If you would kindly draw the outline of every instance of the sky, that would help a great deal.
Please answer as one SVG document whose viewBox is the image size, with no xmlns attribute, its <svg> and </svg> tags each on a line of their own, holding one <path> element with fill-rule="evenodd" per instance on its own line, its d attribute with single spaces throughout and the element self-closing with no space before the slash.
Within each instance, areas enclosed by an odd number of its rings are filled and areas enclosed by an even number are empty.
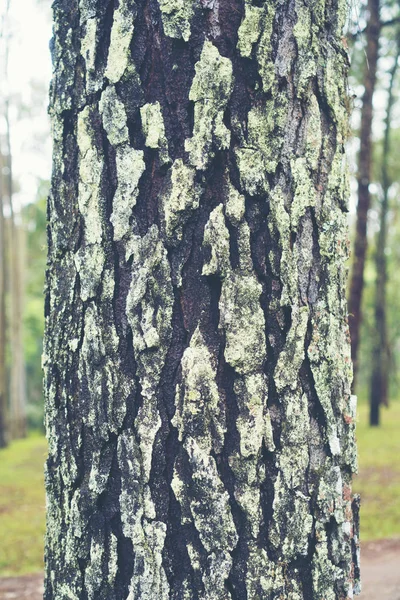
<svg viewBox="0 0 400 600">
<path fill-rule="evenodd" d="M 3 37 L 0 41 L 0 62 L 1 66 L 0 89 L 0 109 L 3 116 L 4 105 L 3 99 L 9 96 L 11 141 L 13 161 L 13 173 L 15 181 L 14 207 L 17 211 L 23 205 L 36 200 L 39 179 L 50 179 L 51 167 L 51 144 L 49 119 L 47 114 L 48 92 L 51 75 L 51 61 L 49 47 L 51 35 L 51 0 L 11 0 L 8 20 L 3 27 Z M 4 59 L 7 40 L 9 47 L 8 77 L 4 77 Z M 6 0 L 0 0 L 0 16 L 5 14 Z M 4 133 L 4 118 L 0 115 L 0 132 Z"/>
</svg>

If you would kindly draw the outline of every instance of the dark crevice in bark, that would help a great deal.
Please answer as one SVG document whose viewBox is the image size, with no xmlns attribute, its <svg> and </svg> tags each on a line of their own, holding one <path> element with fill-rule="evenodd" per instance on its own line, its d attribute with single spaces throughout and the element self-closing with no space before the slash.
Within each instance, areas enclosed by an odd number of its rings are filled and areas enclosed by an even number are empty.
<svg viewBox="0 0 400 600">
<path fill-rule="evenodd" d="M 184 579 L 186 574 L 191 579 L 192 585 L 191 590 L 195 600 L 202 598 L 204 594 L 204 586 L 201 577 L 201 571 L 206 568 L 207 562 L 207 554 L 200 540 L 198 532 L 193 523 L 182 524 L 182 508 L 175 498 L 170 497 L 170 510 L 169 515 L 171 519 L 168 523 L 169 535 L 166 540 L 164 553 L 169 550 L 166 565 L 166 572 L 173 588 L 177 588 Z M 196 495 L 192 481 L 192 472 L 186 452 L 180 447 L 179 453 L 177 457 L 176 466 L 180 478 L 188 487 L 189 497 Z M 194 570 L 189 557 L 187 547 L 190 543 L 197 552 L 201 568 Z"/>
<path fill-rule="evenodd" d="M 144 152 L 146 169 L 139 182 L 139 195 L 136 203 L 135 212 L 141 235 L 144 235 L 151 226 L 156 224 L 160 230 L 159 202 L 159 193 L 163 185 L 164 174 L 160 169 L 159 154 L 158 150 L 148 149 L 146 148 Z M 143 227 L 146 223 L 146 229 Z"/>
<path fill-rule="evenodd" d="M 268 451 L 264 443 L 263 445 L 261 454 L 263 464 L 265 465 L 266 473 L 265 479 L 260 486 L 261 500 L 261 505 L 263 517 L 263 521 L 260 529 L 259 540 L 260 546 L 266 549 L 270 559 L 275 561 L 279 560 L 279 553 L 266 542 L 269 540 L 269 531 L 274 518 L 273 503 L 275 494 L 274 487 L 278 471 L 275 465 L 275 453 Z M 276 420 L 273 424 L 276 425 Z"/>
<path fill-rule="evenodd" d="M 95 67 L 96 73 L 100 72 L 103 73 L 106 68 L 111 35 L 111 30 L 113 21 L 115 6 L 115 0 L 105 0 L 101 8 L 99 24 L 98 28 L 100 32 L 96 49 L 95 62 Z"/>
</svg>

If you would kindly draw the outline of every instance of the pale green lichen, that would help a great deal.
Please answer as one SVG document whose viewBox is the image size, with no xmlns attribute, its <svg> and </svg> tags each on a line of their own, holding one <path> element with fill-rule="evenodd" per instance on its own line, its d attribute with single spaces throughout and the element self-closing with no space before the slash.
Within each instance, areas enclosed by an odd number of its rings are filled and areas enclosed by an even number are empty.
<svg viewBox="0 0 400 600">
<path fill-rule="evenodd" d="M 305 338 L 309 317 L 309 308 L 306 306 L 298 308 L 295 305 L 292 309 L 292 323 L 286 339 L 285 347 L 280 354 L 274 373 L 274 380 L 278 391 L 282 391 L 286 388 L 293 390 L 297 389 L 298 383 L 299 371 L 305 355 L 304 349 L 305 343 Z"/>
<path fill-rule="evenodd" d="M 89 479 L 89 490 L 97 495 L 103 493 L 106 488 L 111 468 L 112 457 L 110 452 L 108 456 L 104 456 L 100 449 L 97 449 L 93 451 L 91 469 Z"/>
<path fill-rule="evenodd" d="M 231 94 L 233 85 L 232 64 L 228 58 L 221 56 L 217 48 L 211 42 L 206 40 L 201 53 L 200 59 L 195 66 L 195 74 L 188 98 L 195 103 L 194 110 L 194 120 L 193 137 L 185 141 L 185 150 L 189 152 L 191 164 L 200 170 L 205 170 L 214 155 L 214 149 L 225 149 L 229 147 L 230 141 L 230 130 L 224 125 L 223 120 L 224 111 Z"/>
<path fill-rule="evenodd" d="M 191 478 L 193 482 L 189 485 L 182 481 L 175 466 L 172 487 L 176 498 L 181 506 L 181 524 L 192 523 L 198 533 L 201 543 L 207 554 L 207 567 L 203 572 L 202 577 L 204 586 L 207 591 L 207 597 L 216 600 L 223 598 L 229 599 L 224 586 L 224 581 L 228 578 L 232 565 L 232 559 L 231 554 L 237 543 L 238 537 L 230 508 L 229 495 L 225 489 L 219 475 L 215 459 L 209 454 L 209 450 L 198 444 L 197 440 L 188 435 L 183 444 L 187 454 L 192 473 Z M 199 556 L 193 546 L 189 550 L 194 570 L 199 567 Z M 201 435 L 199 439 L 201 445 L 202 440 Z"/>
<path fill-rule="evenodd" d="M 135 357 L 143 402 L 135 421 L 135 426 L 138 436 L 140 453 L 142 460 L 141 479 L 147 486 L 150 476 L 155 437 L 161 425 L 161 421 L 158 409 L 159 383 L 171 336 L 171 328 L 173 297 L 170 269 L 166 251 L 159 234 L 157 226 L 153 225 L 144 237 L 131 236 L 129 250 L 132 256 L 132 279 L 126 302 L 126 315 L 132 332 Z M 149 489 L 145 488 L 142 500 L 148 518 L 155 519 L 155 513 Z"/>
<path fill-rule="evenodd" d="M 243 220 L 245 212 L 245 198 L 229 181 L 228 188 L 227 201 L 225 211 L 228 218 L 233 225 L 238 226 L 241 221 Z"/>
<path fill-rule="evenodd" d="M 297 46 L 298 58 L 296 65 L 296 91 L 298 96 L 308 93 L 309 83 L 312 78 L 316 76 L 319 54 L 319 46 L 318 41 L 319 29 L 313 23 L 314 10 L 308 6 L 304 4 L 301 0 L 297 0 L 295 6 L 297 21 L 293 29 L 294 38 Z"/>
<path fill-rule="evenodd" d="M 85 230 L 85 239 L 88 244 L 102 244 L 102 229 L 100 188 L 104 161 L 93 140 L 93 129 L 90 121 L 93 109 L 88 106 L 78 114 L 77 135 L 77 140 L 79 151 L 79 189 L 78 202 L 79 208 L 84 220 Z"/>
<path fill-rule="evenodd" d="M 74 257 L 76 268 L 80 278 L 80 292 L 81 298 L 84 302 L 90 298 L 95 297 L 99 285 L 100 285 L 104 268 L 105 260 L 105 256 L 103 248 L 97 244 L 82 246 L 77 252 Z"/>
<path fill-rule="evenodd" d="M 297 230 L 301 218 L 305 215 L 307 208 L 315 206 L 316 202 L 316 190 L 307 167 L 306 159 L 302 157 L 299 157 L 291 160 L 291 168 L 294 185 L 294 195 L 290 211 L 292 229 Z"/>
<path fill-rule="evenodd" d="M 114 228 L 114 240 L 121 240 L 131 229 L 129 220 L 132 213 L 132 210 L 136 203 L 139 192 L 139 181 L 145 170 L 144 154 L 143 151 L 132 148 L 128 145 L 117 147 L 116 154 L 116 161 L 118 185 L 113 200 L 113 211 L 110 220 Z"/>
<path fill-rule="evenodd" d="M 246 2 L 245 9 L 245 15 L 238 31 L 238 42 L 237 46 L 239 51 L 242 56 L 250 58 L 254 44 L 257 42 L 261 34 L 261 20 L 264 13 L 265 12 L 263 7 L 252 6 L 252 5 Z"/>
<path fill-rule="evenodd" d="M 127 117 L 124 105 L 119 98 L 116 92 L 115 86 L 109 85 L 103 92 L 99 104 L 99 108 L 102 118 L 103 126 L 107 134 L 108 139 L 111 145 L 116 146 L 120 144 L 129 142 L 129 134 L 127 124 Z"/>
<path fill-rule="evenodd" d="M 285 206 L 285 197 L 280 186 L 276 186 L 271 192 L 270 199 L 270 206 L 272 218 L 269 223 L 269 227 L 272 235 L 274 235 L 274 229 L 278 230 L 281 251 L 279 275 L 282 282 L 282 292 L 280 302 L 280 306 L 291 306 L 296 302 L 298 287 L 298 277 L 297 264 L 293 257 L 290 241 L 290 216 L 288 211 Z"/>
<path fill-rule="evenodd" d="M 241 455 L 246 458 L 259 455 L 263 442 L 269 450 L 273 450 L 274 446 L 270 416 L 267 408 L 268 390 L 266 378 L 263 373 L 253 373 L 246 376 L 242 379 L 237 378 L 234 385 L 234 389 L 238 404 L 239 414 L 237 421 L 237 426 L 240 437 L 240 447 Z"/>
<path fill-rule="evenodd" d="M 92 537 L 90 548 L 90 560 L 88 566 L 85 571 L 85 586 L 88 600 L 96 600 L 98 597 L 98 591 L 101 584 L 103 568 L 104 550 L 105 550 L 104 545 L 105 540 L 103 538 L 100 543 L 98 539 L 93 539 Z"/>
<path fill-rule="evenodd" d="M 86 72 L 86 89 L 88 93 L 94 93 L 101 85 L 102 79 L 96 68 L 96 44 L 97 40 L 98 18 L 88 18 L 84 24 L 85 29 L 85 33 L 81 40 L 81 54 L 85 60 Z"/>
<path fill-rule="evenodd" d="M 121 425 L 126 413 L 126 399 L 134 390 L 134 383 L 120 372 L 120 357 L 118 352 L 119 342 L 115 326 L 108 321 L 92 301 L 85 310 L 83 324 L 83 337 L 79 355 L 78 377 L 87 379 L 89 395 L 82 412 L 82 421 L 99 430 L 97 434 L 107 440 L 110 431 L 115 433 Z M 100 302 L 110 306 L 112 301 L 108 281 L 114 279 L 109 270 L 105 270 L 102 275 L 102 289 L 100 293 Z M 99 469 L 95 469 L 93 476 L 96 481 L 97 476 L 102 477 Z"/>
<path fill-rule="evenodd" d="M 81 291 L 81 296 L 84 301 L 95 295 L 101 280 L 105 262 L 105 255 L 102 243 L 103 237 L 101 211 L 102 213 L 100 188 L 104 162 L 102 154 L 95 146 L 90 119 L 92 118 L 92 109 L 87 107 L 78 115 L 77 136 L 79 152 L 79 188 L 78 205 L 84 221 L 85 243 L 74 256 L 75 265 L 80 277 Z"/>
<path fill-rule="evenodd" d="M 202 543 L 208 553 L 219 551 L 220 555 L 220 565 L 227 559 L 231 561 L 230 553 L 236 546 L 238 538 L 231 511 L 228 492 L 226 491 L 218 473 L 215 459 L 202 449 L 193 438 L 188 437 L 184 444 L 186 450 L 188 454 L 189 462 L 193 470 L 192 477 L 194 488 L 198 491 L 191 497 L 190 506 L 194 523 Z M 229 569 L 224 578 L 229 574 Z M 204 512 L 204 506 L 208 508 Z"/>
<path fill-rule="evenodd" d="M 54 36 L 53 59 L 53 65 L 61 65 L 59 72 L 55 71 L 54 76 L 54 90 L 52 94 L 51 108 L 50 108 L 52 116 L 59 115 L 65 110 L 70 110 L 72 106 L 72 94 L 75 78 L 75 69 L 70 67 L 75 63 L 73 52 L 74 45 L 73 40 L 73 31 L 71 27 L 67 30 L 65 36 L 60 35 L 65 26 L 60 24 L 59 20 L 55 19 L 53 29 Z M 63 124 L 60 118 L 58 123 Z"/>
<path fill-rule="evenodd" d="M 351 366 L 347 337 L 346 324 L 339 322 L 337 316 L 328 310 L 324 301 L 320 300 L 316 307 L 316 311 L 312 319 L 313 331 L 309 347 L 307 352 L 309 357 L 317 394 L 324 411 L 327 424 L 327 435 L 331 451 L 334 456 L 338 456 L 341 452 L 338 430 L 338 424 L 333 407 L 332 401 L 334 397 L 333 392 L 333 382 L 341 380 Z M 337 407 L 343 414 L 344 406 Z M 346 380 L 351 381 L 347 375 Z"/>
<path fill-rule="evenodd" d="M 174 245 L 181 241 L 183 233 L 183 227 L 192 214 L 199 206 L 201 190 L 200 186 L 195 182 L 196 172 L 195 168 L 185 165 L 181 159 L 177 159 L 173 163 L 169 173 L 169 179 L 166 187 L 160 197 L 160 209 L 165 226 L 165 233 L 169 244 Z"/>
<path fill-rule="evenodd" d="M 173 295 L 169 264 L 166 250 L 161 240 L 157 226 L 153 225 L 144 237 L 132 236 L 130 250 L 133 257 L 132 272 L 133 276 L 127 298 L 126 310 L 128 321 L 132 330 L 136 358 L 139 362 L 140 373 L 142 386 L 142 392 L 145 396 L 155 390 L 162 367 L 161 357 L 165 356 L 171 332 L 171 326 Z"/>
<path fill-rule="evenodd" d="M 217 452 L 221 451 L 224 441 L 224 435 L 226 431 L 224 405 L 220 398 L 216 380 L 216 361 L 209 351 L 198 327 L 191 338 L 189 346 L 184 352 L 181 363 L 182 373 L 181 383 L 177 385 L 175 405 L 176 409 L 172 423 L 178 430 L 178 437 L 181 442 L 188 435 L 196 438 L 197 443 L 209 452 L 213 449 Z"/>
<path fill-rule="evenodd" d="M 285 125 L 287 110 L 287 102 L 278 97 L 272 100 L 268 100 L 261 106 L 256 106 L 249 111 L 247 119 L 247 138 L 243 143 L 243 147 L 239 147 L 235 151 L 241 184 L 245 192 L 253 196 L 266 193 L 269 189 L 267 174 L 275 172 L 279 159 L 279 154 L 283 139 L 281 133 Z"/>
<path fill-rule="evenodd" d="M 181 38 L 186 42 L 190 39 L 191 31 L 191 21 L 193 17 L 195 0 L 158 0 L 161 12 L 164 30 L 166 36 L 174 38 Z"/>
<path fill-rule="evenodd" d="M 260 40 L 257 49 L 257 59 L 259 67 L 259 73 L 262 81 L 264 94 L 275 88 L 276 75 L 275 72 L 275 66 L 272 57 L 272 36 L 273 30 L 274 12 L 273 8 L 266 3 L 264 7 L 266 11 L 264 17 L 260 22 L 261 34 Z"/>
<path fill-rule="evenodd" d="M 168 151 L 168 144 L 165 132 L 165 128 L 160 104 L 160 102 L 144 104 L 140 109 L 143 132 L 145 136 L 145 144 L 147 147 L 160 150 L 160 158 L 162 163 L 166 163 L 170 162 Z"/>
<path fill-rule="evenodd" d="M 306 147 L 306 152 L 307 162 L 310 168 L 317 171 L 322 145 L 322 138 L 321 121 L 320 110 L 318 100 L 315 94 L 311 93 L 309 99 L 309 104 L 307 120 Z"/>
<path fill-rule="evenodd" d="M 118 437 L 118 459 L 123 475 L 121 479 L 120 507 L 123 535 L 131 540 L 135 551 L 135 558 L 129 592 L 128 599 L 133 600 L 140 597 L 147 600 L 158 598 L 162 600 L 169 600 L 169 587 L 165 572 L 162 566 L 162 555 L 166 534 L 166 524 L 156 520 L 154 510 L 147 514 L 145 497 L 148 486 L 143 482 L 142 473 L 143 466 L 142 455 L 133 430 L 126 430 Z"/>
<path fill-rule="evenodd" d="M 247 566 L 246 582 L 248 597 L 261 600 L 273 598 L 289 598 L 292 600 L 292 596 L 288 596 L 288 586 L 284 571 L 285 567 L 284 563 L 271 561 L 264 548 L 260 548 L 257 544 L 253 544 L 250 549 Z"/>
<path fill-rule="evenodd" d="M 262 80 L 263 88 L 264 92 L 268 92 L 274 85 L 275 81 L 275 69 L 272 57 L 272 47 L 271 40 L 273 28 L 274 9 L 266 4 L 261 7 L 254 6 L 247 0 L 245 7 L 245 14 L 238 31 L 238 42 L 237 46 L 239 51 L 242 56 L 250 58 L 255 45 L 259 73 Z"/>
<path fill-rule="evenodd" d="M 259 150 L 253 148 L 245 147 L 243 148 L 236 148 L 235 153 L 240 177 L 240 181 L 243 188 L 249 195 L 253 196 L 265 193 L 269 190 L 269 186 L 264 161 L 262 154 Z"/>
<path fill-rule="evenodd" d="M 230 270 L 230 260 L 229 255 L 230 251 L 229 242 L 229 232 L 226 226 L 224 213 L 223 204 L 219 204 L 210 214 L 209 219 L 204 229 L 203 246 L 210 247 L 211 255 L 209 261 L 203 265 L 202 275 L 219 275 L 224 278 Z"/>
<path fill-rule="evenodd" d="M 348 96 L 344 81 L 344 77 L 338 77 L 338 73 L 344 72 L 344 59 L 341 54 L 331 52 L 326 58 L 324 68 L 324 89 L 327 102 L 331 109 L 334 121 L 337 127 L 337 144 L 343 144 L 347 140 L 349 129 L 348 110 L 346 104 L 347 95 Z"/>
<path fill-rule="evenodd" d="M 248 142 L 250 147 L 259 148 L 263 155 L 266 170 L 272 173 L 275 171 L 278 161 L 277 153 L 282 142 L 282 139 L 274 139 L 274 130 L 283 128 L 285 124 L 286 114 L 286 103 L 282 103 L 272 100 L 268 100 L 262 107 L 258 106 L 251 109 L 248 114 L 248 123 L 247 127 L 248 133 Z"/>
<path fill-rule="evenodd" d="M 111 586 L 115 580 L 117 574 L 118 568 L 118 540 L 116 536 L 111 532 L 109 538 L 109 542 L 108 546 L 109 550 L 108 573 L 107 581 Z"/>
<path fill-rule="evenodd" d="M 262 291 L 262 287 L 253 274 L 242 274 L 233 272 L 224 280 L 219 304 L 220 312 L 220 320 L 219 327 L 225 331 L 226 338 L 225 357 L 227 362 L 240 374 L 250 373 L 261 369 L 264 361 L 266 344 L 265 335 L 265 319 L 260 303 L 260 298 Z"/>
<path fill-rule="evenodd" d="M 202 578 L 207 600 L 232 600 L 231 593 L 226 588 L 225 583 L 231 571 L 233 561 L 229 554 L 217 551 L 211 553 L 208 558 L 207 567 L 202 577 Z"/>
<path fill-rule="evenodd" d="M 238 228 L 238 237 L 237 244 L 238 242 L 239 260 L 239 268 L 244 271 L 252 272 L 254 267 L 253 262 L 251 248 L 251 234 L 249 226 L 246 222 L 242 222 Z"/>
<path fill-rule="evenodd" d="M 119 98 L 114 86 L 108 86 L 102 94 L 99 104 L 99 109 L 102 116 L 103 125 L 109 141 L 116 149 L 116 165 L 118 185 L 113 200 L 113 210 L 110 220 L 113 225 L 115 242 L 121 240 L 131 231 L 130 218 L 139 193 L 139 181 L 145 170 L 144 154 L 142 150 L 136 150 L 129 145 L 129 133 L 127 125 L 127 117 L 124 105 Z"/>
<path fill-rule="evenodd" d="M 142 458 L 142 477 L 145 484 L 149 483 L 153 452 L 155 437 L 161 426 L 161 420 L 157 406 L 153 400 L 153 396 L 147 396 L 139 410 L 135 422 L 136 428 L 140 442 L 140 447 Z M 149 508 L 147 511 L 149 518 L 155 518 L 154 509 L 151 504 L 147 502 Z"/>
<path fill-rule="evenodd" d="M 313 524 L 313 517 L 310 513 L 310 499 L 302 493 L 299 489 L 296 490 L 288 486 L 284 479 L 280 471 L 274 485 L 274 499 L 273 503 L 274 517 L 270 525 L 269 538 L 271 543 L 276 549 L 280 549 L 281 555 L 286 561 L 295 559 L 301 556 L 306 556 L 308 552 L 309 542 L 309 537 L 311 533 Z M 305 471 L 301 472 L 301 481 L 304 481 Z M 294 466 L 292 470 L 293 474 L 297 471 L 298 467 Z M 292 448 L 290 452 L 294 453 L 297 451 Z M 283 467 L 286 470 L 290 467 Z"/>
<path fill-rule="evenodd" d="M 191 563 L 193 569 L 196 570 L 200 570 L 201 566 L 200 559 L 200 555 L 196 548 L 191 543 L 187 543 L 187 548 Z"/>
<path fill-rule="evenodd" d="M 89 398 L 82 416 L 82 421 L 95 428 L 100 423 L 99 435 L 107 440 L 109 431 L 116 432 L 121 425 L 126 412 L 126 406 L 125 401 L 134 388 L 133 383 L 127 380 L 124 375 L 116 376 L 115 371 L 120 366 L 120 359 L 118 353 L 119 342 L 115 327 L 105 322 L 97 307 L 91 302 L 85 312 L 84 325 L 84 332 L 78 370 L 80 378 L 87 377 L 89 393 Z M 107 389 L 107 402 L 104 401 L 104 393 Z M 102 301 L 106 301 L 103 296 Z"/>
<path fill-rule="evenodd" d="M 256 539 L 260 530 L 262 519 L 260 484 L 262 480 L 255 460 L 245 460 L 239 453 L 229 456 L 229 464 L 235 477 L 235 499 L 247 517 L 247 523 L 252 537 Z"/>
<path fill-rule="evenodd" d="M 136 12 L 136 6 L 134 0 L 119 0 L 119 5 L 114 11 L 113 22 L 106 70 L 105 75 L 111 83 L 116 83 L 121 79 L 128 67 L 130 60 L 130 54 L 129 50 L 134 30 L 134 23 Z"/>
<path fill-rule="evenodd" d="M 337 596 L 335 592 L 335 580 L 339 579 L 341 575 L 341 570 L 332 563 L 329 557 L 328 539 L 323 525 L 317 523 L 316 530 L 316 536 L 317 542 L 312 563 L 313 592 L 315 600 L 336 600 Z"/>
</svg>

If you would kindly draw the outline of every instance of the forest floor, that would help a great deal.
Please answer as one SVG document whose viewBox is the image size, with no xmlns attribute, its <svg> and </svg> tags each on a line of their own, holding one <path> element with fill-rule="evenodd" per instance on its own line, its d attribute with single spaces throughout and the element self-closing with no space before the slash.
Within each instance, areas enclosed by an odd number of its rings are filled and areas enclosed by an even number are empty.
<svg viewBox="0 0 400 600">
<path fill-rule="evenodd" d="M 363 544 L 361 552 L 362 584 L 362 594 L 357 597 L 361 600 L 400 600 L 400 540 L 382 540 Z M 28 575 L 12 578 L 0 578 L 0 600 L 43 600 L 43 575 L 41 574 Z"/>
</svg>

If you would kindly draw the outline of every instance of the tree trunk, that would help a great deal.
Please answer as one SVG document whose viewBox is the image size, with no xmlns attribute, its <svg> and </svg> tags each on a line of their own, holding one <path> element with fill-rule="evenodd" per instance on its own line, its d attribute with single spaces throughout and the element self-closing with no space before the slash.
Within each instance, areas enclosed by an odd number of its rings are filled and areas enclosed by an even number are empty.
<svg viewBox="0 0 400 600">
<path fill-rule="evenodd" d="M 26 434 L 26 402 L 25 379 L 25 370 L 23 346 L 22 321 L 23 315 L 22 309 L 23 297 L 23 267 L 22 263 L 23 243 L 23 232 L 17 222 L 13 202 L 13 183 L 12 154 L 9 115 L 9 103 L 6 99 L 4 116 L 6 125 L 7 161 L 7 174 L 6 178 L 7 186 L 7 193 L 9 204 L 9 234 L 8 238 L 9 280 L 8 284 L 9 290 L 9 316 L 10 364 L 9 368 L 10 374 L 10 389 L 9 393 L 10 403 L 10 429 L 13 439 L 23 438 Z"/>
<path fill-rule="evenodd" d="M 219 599 L 246 600 L 277 598 L 326 600 L 349 599 L 358 588 L 358 499 L 351 496 L 351 477 L 356 468 L 354 432 L 355 398 L 350 396 L 351 366 L 345 293 L 348 247 L 346 217 L 347 186 L 344 144 L 348 132 L 345 83 L 348 61 L 340 39 L 348 5 L 329 2 L 312 10 L 302 3 L 218 1 L 121 0 L 115 3 L 60 0 L 54 4 L 53 77 L 51 100 L 54 137 L 54 166 L 49 211 L 45 353 L 46 426 L 49 443 L 46 480 L 48 498 L 45 599 Z"/>
<path fill-rule="evenodd" d="M 380 418 L 380 405 L 388 405 L 388 392 L 389 358 L 387 334 L 386 308 L 387 263 L 386 252 L 389 204 L 389 193 L 391 182 L 388 170 L 390 153 L 392 109 L 395 100 L 394 93 L 394 87 L 400 54 L 400 38 L 399 47 L 390 75 L 385 125 L 385 129 L 382 158 L 382 182 L 383 194 L 380 215 L 380 227 L 378 235 L 375 261 L 376 269 L 375 300 L 375 328 L 372 355 L 372 368 L 370 398 L 370 426 L 379 426 Z"/>
<path fill-rule="evenodd" d="M 351 354 L 354 372 L 353 387 L 355 389 L 358 364 L 358 354 L 360 331 L 362 316 L 362 296 L 364 284 L 364 271 L 367 247 L 367 223 L 370 204 L 370 196 L 369 187 L 371 176 L 372 139 L 373 98 L 376 82 L 376 75 L 379 51 L 379 39 L 381 27 L 380 14 L 380 0 L 368 0 L 367 9 L 369 17 L 365 33 L 367 42 L 366 53 L 366 61 L 364 79 L 364 93 L 362 102 L 360 136 L 360 147 L 358 159 L 358 198 L 356 228 L 354 247 L 354 254 L 351 277 L 349 300 L 349 323 L 351 342 Z"/>
<path fill-rule="evenodd" d="M 8 422 L 8 399 L 6 379 L 6 305 L 5 301 L 6 291 L 6 283 L 5 278 L 6 270 L 6 254 L 3 199 L 4 186 L 3 181 L 3 174 L 4 160 L 0 150 L 0 448 L 5 447 L 9 439 Z"/>
</svg>

